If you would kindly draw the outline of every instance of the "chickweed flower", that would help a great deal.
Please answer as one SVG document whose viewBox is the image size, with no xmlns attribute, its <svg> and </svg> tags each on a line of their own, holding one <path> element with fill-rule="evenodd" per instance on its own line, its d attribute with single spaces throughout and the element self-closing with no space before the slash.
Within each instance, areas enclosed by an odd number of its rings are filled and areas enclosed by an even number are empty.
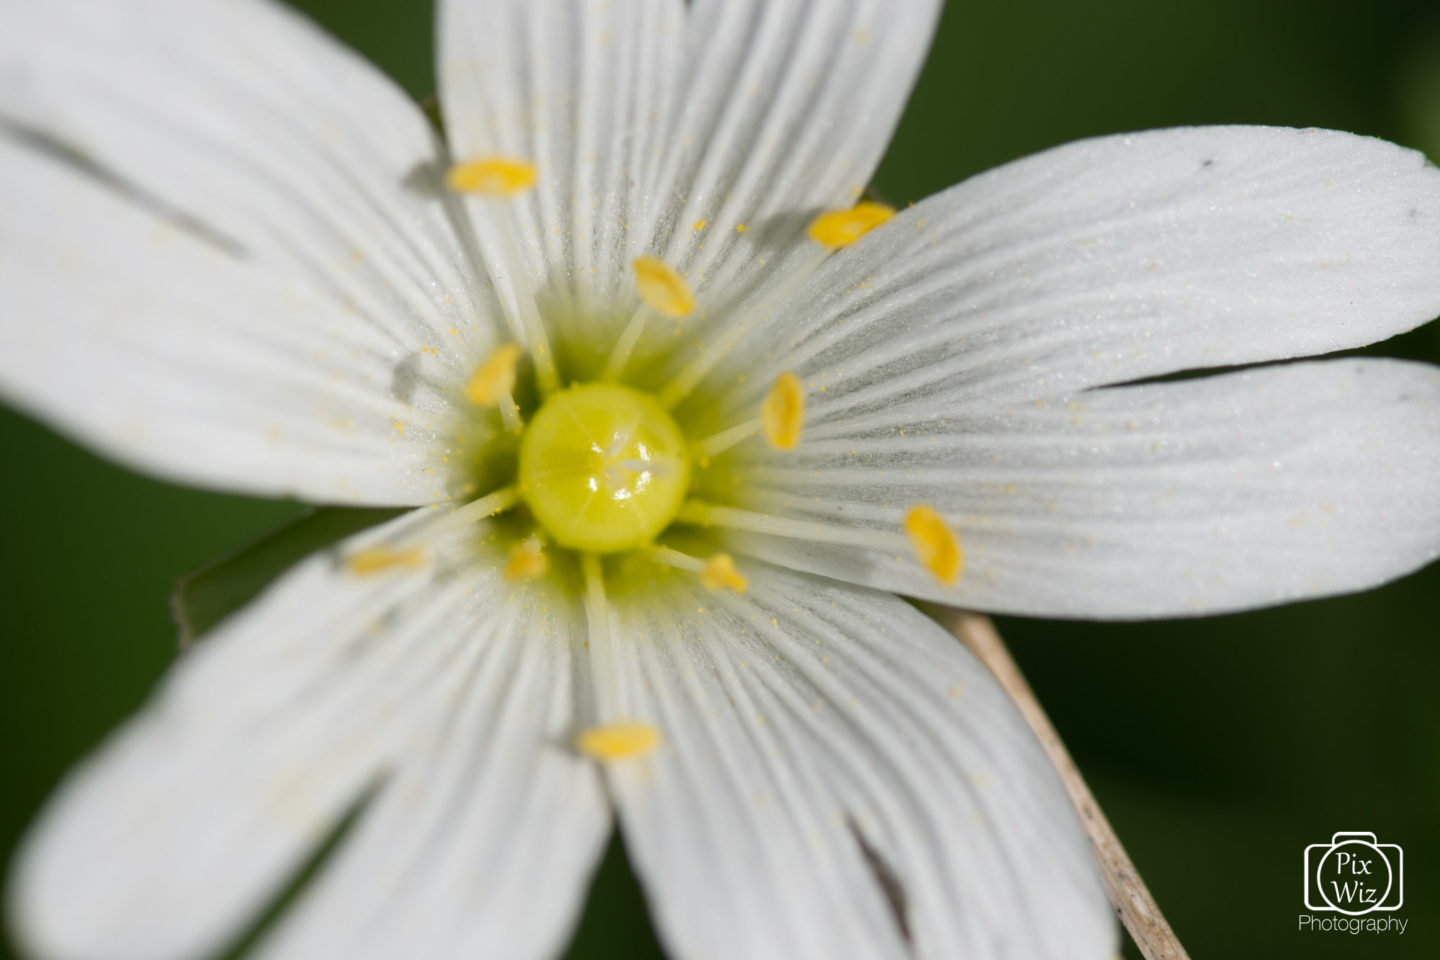
<svg viewBox="0 0 1440 960">
<path fill-rule="evenodd" d="M 264 958 L 551 957 L 562 947 L 616 818 L 666 944 L 677 958 L 1114 957 L 1117 934 L 1074 814 L 1039 745 L 985 670 L 901 595 L 988 611 L 1087 618 L 1167 617 L 1233 610 L 1364 588 L 1417 568 L 1440 550 L 1440 371 L 1418 364 L 1360 358 L 1259 367 L 1169 383 L 1163 374 L 1283 360 L 1363 345 L 1424 323 L 1440 311 L 1440 174 L 1413 151 L 1340 132 L 1263 128 L 1176 129 L 1083 141 L 1009 164 L 900 211 L 860 199 L 904 105 L 939 11 L 934 1 L 440 0 L 439 61 L 444 139 L 390 81 L 296 14 L 263 0 L 0 0 L 0 390 L 18 407 L 102 453 L 171 481 L 320 503 L 414 507 L 301 563 L 182 658 L 150 704 L 69 777 L 30 835 L 10 879 L 9 916 L 22 946 L 64 960 L 196 958 L 232 944 L 350 812 L 355 826 L 257 948 Z"/>
</svg>

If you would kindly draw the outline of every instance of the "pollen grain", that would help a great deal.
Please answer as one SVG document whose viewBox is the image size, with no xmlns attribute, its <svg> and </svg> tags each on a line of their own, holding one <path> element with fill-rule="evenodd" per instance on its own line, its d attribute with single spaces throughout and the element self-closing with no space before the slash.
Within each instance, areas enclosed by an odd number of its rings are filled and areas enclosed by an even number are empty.
<svg viewBox="0 0 1440 960">
<path fill-rule="evenodd" d="M 779 449 L 792 449 L 799 443 L 804 424 L 805 400 L 803 387 L 799 379 L 794 373 L 786 372 L 779 376 L 763 402 L 761 416 L 764 434 L 771 445 Z"/>
<path fill-rule="evenodd" d="M 496 348 L 476 369 L 465 386 L 465 395 L 473 404 L 487 406 L 508 402 L 515 386 L 518 365 L 522 355 L 520 345 L 513 343 L 506 343 Z"/>
<path fill-rule="evenodd" d="M 637 290 L 645 304 L 662 315 L 673 318 L 681 318 L 691 313 L 695 307 L 695 297 L 684 279 L 669 265 L 657 258 L 645 256 L 635 259 L 633 263 Z"/>
<path fill-rule="evenodd" d="M 873 229 L 894 218 L 895 210 L 887 205 L 871 202 L 863 202 L 850 209 L 829 211 L 817 217 L 811 224 L 808 232 L 811 239 L 827 247 L 838 248 L 852 244 Z"/>
<path fill-rule="evenodd" d="M 543 576 L 548 570 L 548 560 L 538 539 L 532 537 L 516 544 L 511 550 L 503 574 L 506 580 L 513 581 L 529 580 Z"/>
<path fill-rule="evenodd" d="M 602 725 L 586 729 L 577 736 L 575 745 L 580 752 L 596 760 L 607 762 L 632 758 L 649 752 L 659 745 L 660 739 L 659 729 L 647 724 L 628 722 Z"/>
<path fill-rule="evenodd" d="M 940 583 L 948 586 L 957 583 L 964 566 L 964 554 L 958 539 L 935 508 L 925 504 L 918 504 L 911 507 L 905 517 L 903 525 L 918 558 Z"/>
<path fill-rule="evenodd" d="M 344 565 L 349 572 L 358 576 L 367 576 L 398 569 L 415 569 L 423 566 L 425 559 L 424 552 L 420 548 L 398 549 L 382 546 L 376 546 L 363 549 L 345 558 Z"/>
<path fill-rule="evenodd" d="M 453 165 L 446 174 L 446 184 L 453 191 L 461 193 L 474 193 L 501 196 L 514 194 L 532 187 L 537 178 L 536 168 L 527 161 L 508 157 L 485 157 Z"/>
<path fill-rule="evenodd" d="M 715 554 L 706 560 L 698 576 L 704 588 L 713 591 L 728 589 L 738 594 L 745 592 L 748 587 L 748 579 L 737 571 L 732 557 L 724 552 Z"/>
</svg>

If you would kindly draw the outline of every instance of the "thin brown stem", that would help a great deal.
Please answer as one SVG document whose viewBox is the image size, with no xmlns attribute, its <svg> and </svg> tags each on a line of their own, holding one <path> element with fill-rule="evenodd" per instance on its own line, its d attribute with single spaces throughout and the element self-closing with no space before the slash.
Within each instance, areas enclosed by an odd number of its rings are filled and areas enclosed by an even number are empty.
<svg viewBox="0 0 1440 960">
<path fill-rule="evenodd" d="M 931 612 L 992 672 L 1033 730 L 1057 771 L 1089 837 L 1107 893 L 1117 913 L 1146 960 L 1189 960 L 1188 955 L 1171 929 L 1051 723 L 988 617 L 964 611 L 936 608 Z"/>
</svg>

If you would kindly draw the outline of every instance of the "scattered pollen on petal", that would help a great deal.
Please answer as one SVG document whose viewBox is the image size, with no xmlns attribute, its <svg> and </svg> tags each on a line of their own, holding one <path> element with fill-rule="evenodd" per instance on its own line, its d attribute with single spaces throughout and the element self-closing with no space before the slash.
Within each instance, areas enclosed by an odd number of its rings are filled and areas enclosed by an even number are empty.
<svg viewBox="0 0 1440 960">
<path fill-rule="evenodd" d="M 614 761 L 641 755 L 654 749 L 660 741 L 659 729 L 644 723 L 616 723 L 593 727 L 582 731 L 576 739 L 576 747 L 580 752 L 600 761 Z"/>
<path fill-rule="evenodd" d="M 737 571 L 732 557 L 724 552 L 715 554 L 706 560 L 699 574 L 702 585 L 707 589 L 713 591 L 728 589 L 738 594 L 745 592 L 748 587 L 748 579 Z"/>
<path fill-rule="evenodd" d="M 520 346 L 514 343 L 507 343 L 497 347 L 474 372 L 465 387 L 465 396 L 473 403 L 480 405 L 496 405 L 507 399 L 514 389 L 518 364 L 522 354 Z"/>
<path fill-rule="evenodd" d="M 425 559 L 424 552 L 418 548 L 399 550 L 381 546 L 376 546 L 363 549 L 345 558 L 344 563 L 346 568 L 350 573 L 360 576 L 367 576 L 395 569 L 415 569 L 423 566 Z"/>
<path fill-rule="evenodd" d="M 870 231 L 893 218 L 895 210 L 887 205 L 870 202 L 863 202 L 848 210 L 829 211 L 817 217 L 811 224 L 808 231 L 811 238 L 822 245 L 833 248 L 844 247 L 854 242 Z"/>
<path fill-rule="evenodd" d="M 660 314 L 673 318 L 685 317 L 695 309 L 694 295 L 682 277 L 663 261 L 649 256 L 635 259 L 633 265 L 638 293 L 646 305 Z"/>
<path fill-rule="evenodd" d="M 787 371 L 779 376 L 763 402 L 761 416 L 764 434 L 771 445 L 780 449 L 793 449 L 800 440 L 804 422 L 805 402 L 803 386 L 796 375 Z"/>
<path fill-rule="evenodd" d="M 538 539 L 532 537 L 517 544 L 511 549 L 503 575 L 507 580 L 514 581 L 534 579 L 542 576 L 548 571 L 548 560 Z"/>
<path fill-rule="evenodd" d="M 536 167 L 523 160 L 505 157 L 486 157 L 453 165 L 446 174 L 446 184 L 453 191 L 463 193 L 477 193 L 495 195 L 509 195 L 530 188 L 537 178 Z"/>
<path fill-rule="evenodd" d="M 964 555 L 958 539 L 935 508 L 925 504 L 918 504 L 910 508 L 905 517 L 903 526 L 921 562 L 942 584 L 952 585 L 958 581 L 964 565 Z"/>
</svg>

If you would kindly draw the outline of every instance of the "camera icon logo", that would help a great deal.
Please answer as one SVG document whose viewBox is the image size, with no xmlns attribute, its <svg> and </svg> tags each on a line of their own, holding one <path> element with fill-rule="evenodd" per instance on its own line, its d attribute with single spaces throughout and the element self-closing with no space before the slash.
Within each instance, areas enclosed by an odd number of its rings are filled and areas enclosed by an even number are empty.
<svg viewBox="0 0 1440 960">
<path fill-rule="evenodd" d="M 1336 912 L 1357 917 L 1376 911 L 1395 911 L 1403 905 L 1403 852 L 1398 845 L 1376 843 L 1376 834 L 1365 832 L 1336 832 L 1329 843 L 1313 844 L 1306 847 L 1304 853 L 1304 899 L 1307 909 L 1316 912 Z"/>
</svg>

